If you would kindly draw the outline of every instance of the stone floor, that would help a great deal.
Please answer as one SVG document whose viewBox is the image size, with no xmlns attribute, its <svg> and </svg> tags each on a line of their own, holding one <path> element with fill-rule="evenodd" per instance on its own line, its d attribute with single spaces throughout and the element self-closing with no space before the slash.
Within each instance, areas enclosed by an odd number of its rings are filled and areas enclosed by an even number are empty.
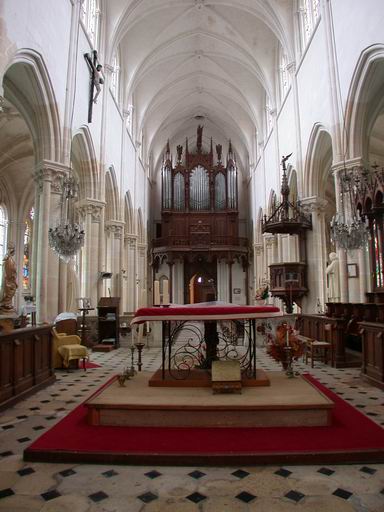
<svg viewBox="0 0 384 512">
<path fill-rule="evenodd" d="M 22 458 L 24 448 L 63 417 L 113 374 L 130 365 L 130 350 L 126 347 L 109 353 L 94 353 L 91 359 L 102 368 L 57 373 L 57 382 L 0 414 L 0 511 L 15 512 L 121 512 L 151 511 L 182 512 L 196 511 L 205 512 L 243 512 L 247 511 L 268 512 L 303 511 L 320 512 L 337 511 L 384 512 L 384 465 L 376 464 L 360 465 L 219 467 L 156 467 L 25 463 Z M 316 362 L 315 368 L 310 370 L 315 377 L 379 424 L 384 425 L 384 392 L 365 383 L 360 377 L 357 369 L 337 370 Z M 144 349 L 144 369 L 152 371 L 159 367 L 160 349 Z M 258 365 L 267 370 L 280 370 L 279 366 L 266 355 L 263 348 L 258 350 Z M 309 370 L 302 362 L 295 366 L 300 371 Z"/>
</svg>

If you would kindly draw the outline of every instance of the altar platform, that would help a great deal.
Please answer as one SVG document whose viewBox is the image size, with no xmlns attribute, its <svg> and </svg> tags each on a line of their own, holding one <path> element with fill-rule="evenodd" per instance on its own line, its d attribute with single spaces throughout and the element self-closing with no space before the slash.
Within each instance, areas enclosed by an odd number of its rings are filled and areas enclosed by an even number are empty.
<svg viewBox="0 0 384 512">
<path fill-rule="evenodd" d="M 118 384 L 117 378 L 113 380 L 85 403 L 87 410 L 87 420 L 90 425 L 138 427 L 220 427 L 224 428 L 243 427 L 268 427 L 327 426 L 331 421 L 333 401 L 302 377 L 288 379 L 284 372 L 267 372 L 271 386 L 244 387 L 241 394 L 214 395 L 211 389 L 206 387 L 149 387 L 148 383 L 153 373 L 141 372 L 122 387 Z"/>
</svg>

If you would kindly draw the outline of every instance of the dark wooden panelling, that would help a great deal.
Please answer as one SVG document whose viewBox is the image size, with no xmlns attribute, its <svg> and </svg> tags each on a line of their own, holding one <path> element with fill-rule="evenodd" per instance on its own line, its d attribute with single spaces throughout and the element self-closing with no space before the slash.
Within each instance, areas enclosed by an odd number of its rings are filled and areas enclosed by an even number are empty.
<svg viewBox="0 0 384 512">
<path fill-rule="evenodd" d="M 0 407 L 4 408 L 19 399 L 43 386 L 52 382 L 55 378 L 52 366 L 52 343 L 51 326 L 44 326 L 21 329 L 18 329 L 6 334 L 0 335 Z"/>
</svg>

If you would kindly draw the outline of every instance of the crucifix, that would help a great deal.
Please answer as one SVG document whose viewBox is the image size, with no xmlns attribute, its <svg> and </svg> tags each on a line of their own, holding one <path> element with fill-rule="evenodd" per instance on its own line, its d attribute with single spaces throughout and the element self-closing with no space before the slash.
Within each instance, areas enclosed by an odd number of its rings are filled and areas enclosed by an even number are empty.
<svg viewBox="0 0 384 512">
<path fill-rule="evenodd" d="M 97 103 L 97 99 L 101 91 L 101 86 L 104 82 L 102 75 L 102 65 L 98 61 L 98 57 L 97 52 L 98 51 L 94 50 L 90 53 L 85 53 L 84 57 L 87 63 L 91 74 L 89 99 L 88 114 L 88 123 L 92 123 L 93 104 Z"/>
</svg>

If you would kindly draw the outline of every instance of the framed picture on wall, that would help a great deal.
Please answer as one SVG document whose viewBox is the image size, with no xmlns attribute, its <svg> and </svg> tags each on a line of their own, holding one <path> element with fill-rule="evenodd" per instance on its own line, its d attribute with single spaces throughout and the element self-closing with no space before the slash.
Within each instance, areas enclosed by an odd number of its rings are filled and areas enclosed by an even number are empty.
<svg viewBox="0 0 384 512">
<path fill-rule="evenodd" d="M 347 269 L 348 277 L 351 278 L 357 278 L 358 276 L 358 267 L 356 263 L 349 263 L 351 264 L 347 264 Z"/>
</svg>

